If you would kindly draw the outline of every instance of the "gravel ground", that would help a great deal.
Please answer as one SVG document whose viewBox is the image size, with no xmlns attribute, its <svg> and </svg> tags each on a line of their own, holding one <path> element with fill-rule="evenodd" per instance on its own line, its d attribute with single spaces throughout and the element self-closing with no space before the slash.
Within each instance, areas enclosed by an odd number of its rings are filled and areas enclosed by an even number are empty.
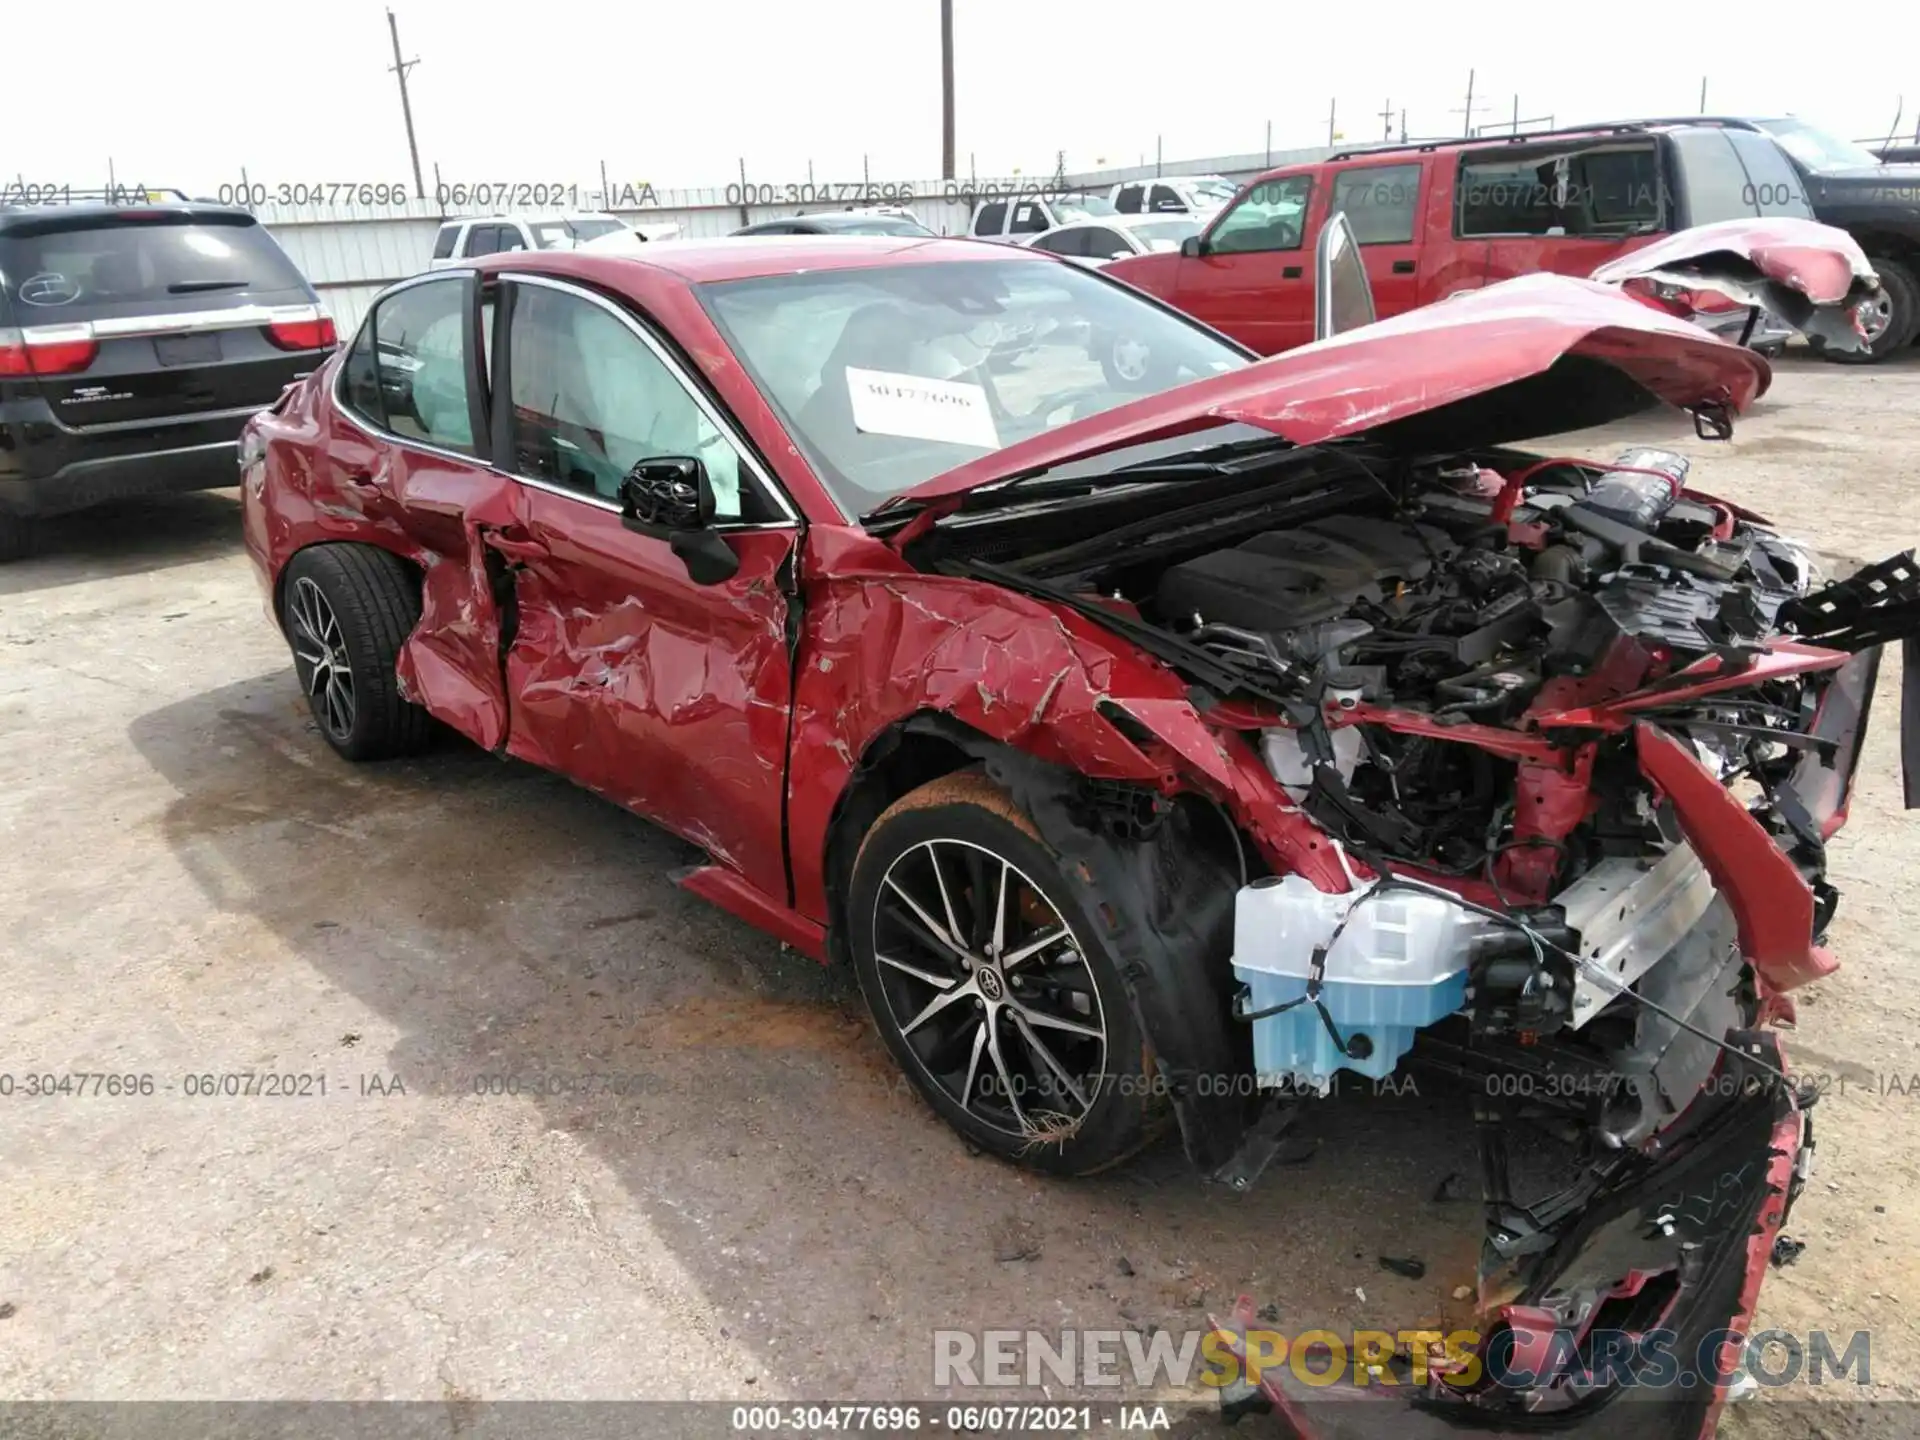
<svg viewBox="0 0 1920 1440">
<path fill-rule="evenodd" d="M 1313 1119 L 1319 1150 L 1238 1197 L 1200 1186 L 1172 1147 L 1092 1182 L 1044 1181 L 970 1153 L 900 1083 L 848 983 L 674 888 L 671 873 L 693 857 L 680 843 L 558 779 L 451 744 L 419 761 L 357 769 L 336 760 L 313 731 L 239 545 L 231 492 L 134 505 L 56 527 L 48 554 L 0 574 L 0 827 L 9 875 L 0 909 L 12 994 L 0 1017 L 0 1071 L 153 1075 L 152 1095 L 0 1099 L 0 1398 L 873 1398 L 930 1396 L 935 1328 L 1192 1327 L 1244 1290 L 1291 1326 L 1403 1324 L 1456 1312 L 1478 1234 L 1475 1205 L 1428 1199 L 1468 1158 L 1460 1105 L 1439 1094 L 1339 1101 Z M 1835 1077 L 1819 1112 L 1820 1168 L 1791 1228 L 1810 1248 L 1767 1282 L 1761 1321 L 1797 1332 L 1872 1330 L 1872 1395 L 1920 1399 L 1920 1151 L 1912 1124 L 1920 1074 L 1912 935 L 1920 928 L 1920 833 L 1899 808 L 1896 664 L 1888 664 L 1849 826 L 1833 849 L 1842 972 L 1805 994 L 1789 1052 L 1799 1067 Z M 1792 360 L 1729 445 L 1685 441 L 1698 486 L 1767 513 L 1835 558 L 1868 559 L 1920 542 L 1920 359 L 1865 371 Z M 240 1072 L 317 1077 L 295 1096 L 189 1096 L 190 1077 Z M 1723 1434 L 1805 1436 L 1807 1413 L 1763 1402 L 1736 1408 Z M 584 1076 L 626 1093 L 486 1094 L 486 1077 Z M 1835 1406 L 1814 1417 L 1829 1434 L 1907 1433 L 1887 1413 Z M 1563 444 L 1674 443 L 1675 425 L 1639 423 Z M 1384 1273 L 1378 1254 L 1422 1256 L 1422 1280 Z"/>
</svg>

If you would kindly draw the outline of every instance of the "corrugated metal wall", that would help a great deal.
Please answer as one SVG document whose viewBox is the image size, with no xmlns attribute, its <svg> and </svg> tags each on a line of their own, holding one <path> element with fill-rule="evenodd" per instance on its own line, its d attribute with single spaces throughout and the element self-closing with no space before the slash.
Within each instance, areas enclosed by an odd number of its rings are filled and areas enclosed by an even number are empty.
<svg viewBox="0 0 1920 1440">
<path fill-rule="evenodd" d="M 357 326 L 373 297 L 386 285 L 424 270 L 443 219 L 497 213 L 507 205 L 442 204 L 416 199 L 392 205 L 262 203 L 254 210 L 317 288 L 343 333 Z M 643 197 L 615 186 L 613 207 L 606 207 L 601 190 L 570 189 L 580 202 L 542 211 L 607 209 L 636 228 L 675 225 L 688 238 L 722 236 L 755 221 L 842 208 L 863 198 L 860 186 L 816 186 L 810 181 L 791 184 L 760 182 L 683 190 L 646 190 Z M 970 220 L 973 196 L 1034 190 L 1032 178 L 1000 177 L 869 187 L 864 193 L 887 203 L 902 203 L 938 234 L 964 234 Z M 1048 189 L 1083 185 L 1101 190 L 1121 181 L 1163 174 L 1218 174 L 1242 182 L 1268 167 L 1322 158 L 1331 151 L 1318 147 L 1085 173 L 1039 183 Z M 498 197 L 461 194 L 461 199 Z M 651 204 L 621 204 L 639 198 Z"/>
</svg>

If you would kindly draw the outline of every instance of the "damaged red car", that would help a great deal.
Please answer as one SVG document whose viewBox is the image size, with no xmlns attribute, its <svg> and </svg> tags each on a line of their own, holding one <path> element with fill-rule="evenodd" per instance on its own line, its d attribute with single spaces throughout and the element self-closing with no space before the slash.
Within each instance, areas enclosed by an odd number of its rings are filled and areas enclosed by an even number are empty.
<svg viewBox="0 0 1920 1440">
<path fill-rule="evenodd" d="M 1807 550 L 1702 488 L 1677 454 L 1532 455 L 1514 443 L 1671 405 L 1714 434 L 1769 384 L 1767 362 L 1608 285 L 1543 275 L 1498 285 L 1265 360 L 1128 288 L 1056 258 L 961 242 L 894 238 L 650 245 L 644 257 L 517 253 L 406 281 L 383 294 L 350 344 L 250 425 L 242 447 L 245 534 L 320 733 L 347 759 L 392 757 L 425 745 L 436 720 L 492 751 L 556 770 L 703 848 L 687 886 L 811 955 L 852 965 L 885 1043 L 937 1113 L 980 1148 L 1062 1173 L 1109 1167 L 1171 1129 L 1204 1173 L 1245 1189 L 1335 1077 L 1421 1066 L 1461 1078 L 1474 1098 L 1487 1216 L 1479 1292 L 1486 1328 L 1526 1342 L 1661 1325 L 1685 1337 L 1741 1329 L 1810 1154 L 1807 1106 L 1767 1025 L 1792 1013 L 1792 990 L 1830 970 L 1824 845 L 1844 819 L 1881 647 L 1920 629 L 1920 574 L 1904 555 L 1827 583 Z M 1429 1383 L 1405 1423 L 1558 1419 L 1564 1434 L 1607 1434 L 1617 1387 L 1549 1368 L 1524 1390 Z M 1705 263 L 1664 249 L 1662 285 L 1740 272 L 1820 306 L 1855 303 L 1867 277 L 1750 251 Z M 1525 1200 L 1508 1179 L 1506 1145 L 1544 1109 L 1578 1151 L 1561 1190 Z M 1652 1435 L 1710 1431 L 1724 1387 L 1705 1385 L 1635 1422 Z M 1102 362 L 1117 335 L 1153 358 L 1150 394 Z M 1366 318 L 1365 294 L 1340 301 L 1341 255 L 1321 256 L 1327 313 Z M 1530 1077 L 1528 1106 L 1500 1102 L 1498 1076 Z"/>
</svg>

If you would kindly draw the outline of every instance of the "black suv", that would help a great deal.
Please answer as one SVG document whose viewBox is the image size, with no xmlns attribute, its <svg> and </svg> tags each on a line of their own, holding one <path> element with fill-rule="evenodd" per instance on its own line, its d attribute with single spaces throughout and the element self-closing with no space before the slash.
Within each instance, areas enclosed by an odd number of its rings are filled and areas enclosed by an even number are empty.
<svg viewBox="0 0 1920 1440">
<path fill-rule="evenodd" d="M 73 511 L 125 496 L 236 485 L 236 441 L 246 418 L 275 401 L 284 386 L 315 369 L 336 345 L 335 329 L 311 285 L 254 217 L 240 209 L 189 201 L 153 203 L 143 193 L 138 202 L 0 206 L 0 561 L 30 550 L 34 517 Z"/>
</svg>

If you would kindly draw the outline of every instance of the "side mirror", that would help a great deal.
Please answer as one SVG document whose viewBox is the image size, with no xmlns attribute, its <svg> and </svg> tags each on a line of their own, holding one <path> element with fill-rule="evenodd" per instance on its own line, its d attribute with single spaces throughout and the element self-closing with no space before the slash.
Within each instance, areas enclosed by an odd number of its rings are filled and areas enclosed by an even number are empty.
<svg viewBox="0 0 1920 1440">
<path fill-rule="evenodd" d="M 731 578 L 738 570 L 739 558 L 720 533 L 711 528 L 716 508 L 713 486 L 702 461 L 694 456 L 666 456 L 638 461 L 623 479 L 619 491 L 623 527 L 636 533 L 668 541 L 673 552 L 685 564 L 689 577 L 697 584 L 714 585 Z"/>
<path fill-rule="evenodd" d="M 1206 254 L 1203 236 L 1189 236 L 1181 241 L 1179 254 L 1184 258 L 1197 258 Z"/>
</svg>

